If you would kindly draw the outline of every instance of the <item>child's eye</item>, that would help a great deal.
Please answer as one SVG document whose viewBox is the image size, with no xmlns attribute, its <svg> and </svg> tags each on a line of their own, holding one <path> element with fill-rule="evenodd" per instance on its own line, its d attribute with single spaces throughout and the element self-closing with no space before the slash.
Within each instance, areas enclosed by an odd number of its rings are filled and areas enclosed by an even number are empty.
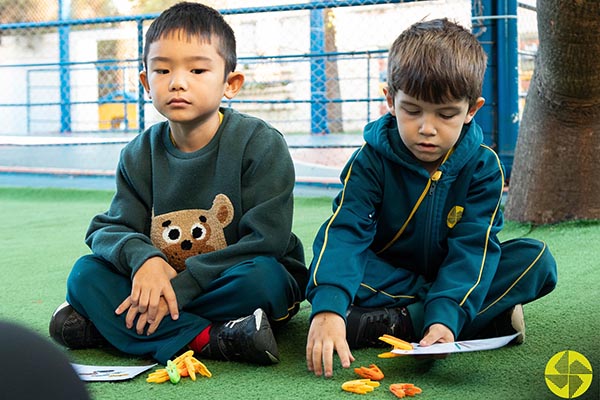
<svg viewBox="0 0 600 400">
<path fill-rule="evenodd" d="M 458 114 L 446 114 L 443 113 L 439 114 L 442 119 L 444 119 L 448 120 L 453 118 Z"/>
<path fill-rule="evenodd" d="M 403 111 L 409 115 L 414 116 L 419 115 L 421 112 L 421 110 L 417 109 L 413 109 L 403 108 Z"/>
<path fill-rule="evenodd" d="M 450 119 L 455 118 L 453 117 L 457 114 L 448 115 L 450 114 L 440 114 L 440 117 L 444 119 Z"/>
<path fill-rule="evenodd" d="M 169 71 L 166 69 L 155 69 L 154 72 L 158 74 L 167 74 Z"/>
<path fill-rule="evenodd" d="M 207 70 L 201 69 L 193 69 L 190 71 L 194 74 L 201 74 Z"/>
</svg>

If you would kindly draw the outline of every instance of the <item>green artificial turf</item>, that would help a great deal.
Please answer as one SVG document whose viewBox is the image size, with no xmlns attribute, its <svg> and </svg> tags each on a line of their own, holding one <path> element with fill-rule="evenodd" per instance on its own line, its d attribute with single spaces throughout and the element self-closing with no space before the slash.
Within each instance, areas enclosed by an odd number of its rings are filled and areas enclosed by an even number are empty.
<svg viewBox="0 0 600 400">
<path fill-rule="evenodd" d="M 412 382 L 424 390 L 416 399 L 559 399 L 547 389 L 544 377 L 546 363 L 556 352 L 572 349 L 586 356 L 595 370 L 592 385 L 581 398 L 599 399 L 598 376 L 600 356 L 599 275 L 600 224 L 581 222 L 531 228 L 525 225 L 508 223 L 501 236 L 503 240 L 527 235 L 546 241 L 558 261 L 560 282 L 554 292 L 539 301 L 525 306 L 527 337 L 525 344 L 492 351 L 457 354 L 443 360 L 431 361 L 409 358 L 377 359 L 380 349 L 354 350 L 355 366 L 377 363 L 386 376 L 379 388 L 363 397 L 367 399 L 394 399 L 387 388 L 391 383 Z M 56 306 L 64 300 L 66 278 L 75 259 L 89 251 L 82 241 L 91 216 L 105 210 L 112 196 L 111 192 L 40 189 L 10 189 L 0 189 L 0 268 L 1 286 L 0 319 L 16 321 L 46 337 L 49 318 Z M 95 399 L 270 399 L 360 399 L 359 395 L 342 392 L 340 386 L 344 381 L 357 378 L 351 369 L 342 369 L 337 359 L 333 379 L 317 378 L 306 370 L 304 355 L 310 305 L 305 302 L 297 316 L 277 333 L 281 356 L 281 364 L 267 367 L 203 360 L 214 375 L 211 379 L 204 378 L 194 382 L 186 378 L 177 385 L 145 383 L 145 374 L 127 382 L 88 384 L 89 391 Z M 311 242 L 319 226 L 331 211 L 331 198 L 297 198 L 294 229 L 303 241 L 310 261 Z M 72 362 L 101 365 L 144 365 L 152 360 L 124 355 L 112 350 L 64 350 Z"/>
</svg>

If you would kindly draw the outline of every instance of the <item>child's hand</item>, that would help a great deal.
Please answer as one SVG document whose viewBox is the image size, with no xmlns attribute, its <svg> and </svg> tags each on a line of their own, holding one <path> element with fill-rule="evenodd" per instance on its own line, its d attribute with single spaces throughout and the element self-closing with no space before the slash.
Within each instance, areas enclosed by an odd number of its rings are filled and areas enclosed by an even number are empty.
<svg viewBox="0 0 600 400">
<path fill-rule="evenodd" d="M 419 345 L 425 347 L 435 343 L 443 343 L 454 342 L 455 339 L 452 331 L 442 324 L 433 324 L 428 328 L 424 337 L 419 343 Z M 434 355 L 430 355 L 416 356 L 414 357 L 421 359 L 443 359 L 449 356 L 448 354 L 438 354 Z"/>
<path fill-rule="evenodd" d="M 170 280 L 177 275 L 176 271 L 165 261 L 159 257 L 154 257 L 147 260 L 137 271 L 133 279 L 131 295 L 124 300 L 115 311 L 118 316 L 127 311 L 126 322 L 127 328 L 131 329 L 136 316 L 146 314 L 144 318 L 145 322 L 151 325 L 155 322 L 161 301 L 163 299 L 171 316 L 174 320 L 178 319 L 179 314 L 176 296 L 171 285 Z M 139 325 L 137 331 L 140 333 Z M 165 315 L 161 315 L 161 320 Z"/>
<path fill-rule="evenodd" d="M 309 329 L 306 350 L 307 367 L 309 371 L 313 371 L 316 376 L 321 376 L 325 371 L 325 377 L 331 377 L 333 374 L 333 354 L 336 350 L 343 368 L 348 368 L 354 360 L 346 340 L 346 328 L 344 319 L 336 313 L 328 312 L 323 312 L 314 316 Z"/>
<path fill-rule="evenodd" d="M 153 322 L 149 322 L 148 317 L 148 312 L 139 315 L 137 324 L 136 325 L 136 332 L 141 335 L 146 327 L 147 323 L 149 325 L 146 332 L 148 336 L 154 333 L 165 316 L 169 315 L 169 311 L 168 306 L 163 296 L 159 302 L 158 310 Z"/>
<path fill-rule="evenodd" d="M 420 341 L 419 345 L 425 347 L 435 343 L 445 343 L 454 342 L 455 338 L 451 330 L 442 324 L 433 324 L 428 328 L 426 333 L 422 340 Z"/>
</svg>

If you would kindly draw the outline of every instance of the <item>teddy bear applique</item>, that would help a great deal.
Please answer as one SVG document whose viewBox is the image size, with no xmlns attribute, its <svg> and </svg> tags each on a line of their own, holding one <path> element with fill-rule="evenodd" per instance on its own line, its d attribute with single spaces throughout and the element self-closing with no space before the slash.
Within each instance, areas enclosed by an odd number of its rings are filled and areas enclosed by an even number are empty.
<svg viewBox="0 0 600 400">
<path fill-rule="evenodd" d="M 214 200 L 212 206 L 209 210 L 197 209 L 191 209 L 176 211 L 160 215 L 153 216 L 151 226 L 151 242 L 165 254 L 171 266 L 179 272 L 185 270 L 185 262 L 188 257 L 226 248 L 227 244 L 224 233 L 224 228 L 230 224 L 234 215 L 234 208 L 229 198 L 223 194 L 217 194 Z"/>
</svg>

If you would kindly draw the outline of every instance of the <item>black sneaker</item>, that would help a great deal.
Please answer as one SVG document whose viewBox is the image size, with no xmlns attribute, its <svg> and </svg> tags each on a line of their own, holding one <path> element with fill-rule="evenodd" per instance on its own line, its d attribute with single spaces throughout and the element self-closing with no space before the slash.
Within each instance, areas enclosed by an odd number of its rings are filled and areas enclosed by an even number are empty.
<svg viewBox="0 0 600 400">
<path fill-rule="evenodd" d="M 510 342 L 513 344 L 522 344 L 525 339 L 525 322 L 522 304 L 517 304 L 495 317 L 486 327 L 476 334 L 475 339 L 485 339 L 495 337 L 506 336 L 518 333 L 520 334 Z"/>
<path fill-rule="evenodd" d="M 274 364 L 279 362 L 279 357 L 277 344 L 265 312 L 259 308 L 251 315 L 219 325 L 214 324 L 210 331 L 210 342 L 201 350 L 201 355 L 209 358 L 225 360 L 242 361 L 262 365 L 267 365 Z"/>
<path fill-rule="evenodd" d="M 108 343 L 104 337 L 99 332 L 92 322 L 81 315 L 68 303 L 64 301 L 55 311 L 52 316 L 49 326 L 49 332 L 51 337 L 58 343 L 66 347 L 73 349 L 78 349 L 100 347 Z"/>
<path fill-rule="evenodd" d="M 511 334 L 520 333 L 517 337 L 510 342 L 514 344 L 522 344 L 525 339 L 525 322 L 522 304 L 517 304 L 502 313 L 493 319 L 491 323 L 487 326 L 478 334 L 476 338 L 487 338 L 513 335 Z"/>
<path fill-rule="evenodd" d="M 367 347 L 385 347 L 389 345 L 384 342 L 379 340 L 379 337 L 385 334 L 391 335 L 410 342 L 415 340 L 415 335 L 410 316 L 408 311 L 405 307 L 399 308 L 366 308 L 351 306 L 348 312 L 347 317 L 346 336 L 350 348 L 355 349 Z"/>
</svg>

